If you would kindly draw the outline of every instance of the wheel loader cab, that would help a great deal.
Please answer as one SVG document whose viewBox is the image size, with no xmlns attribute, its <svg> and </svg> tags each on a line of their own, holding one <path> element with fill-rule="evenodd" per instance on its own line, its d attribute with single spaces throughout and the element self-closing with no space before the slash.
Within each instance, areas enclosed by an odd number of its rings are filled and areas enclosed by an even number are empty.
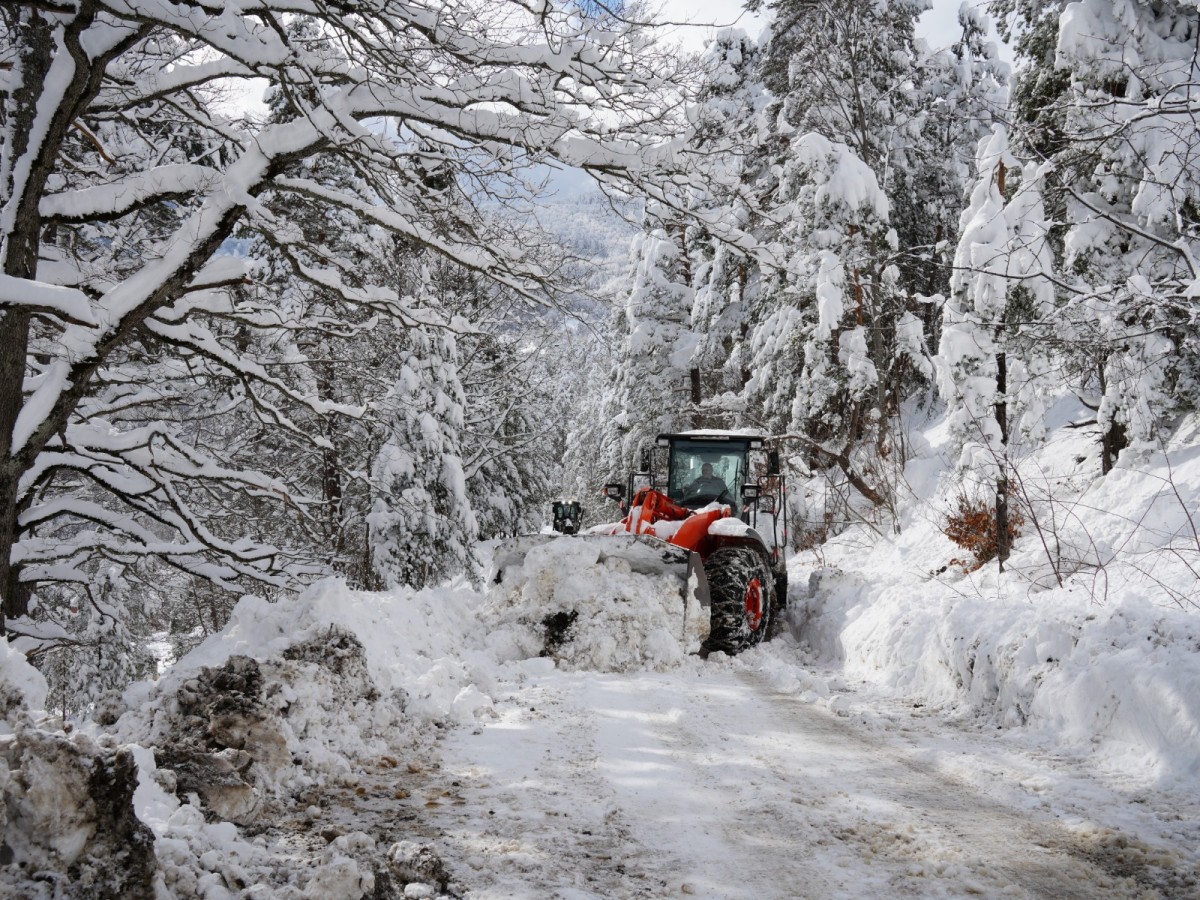
<svg viewBox="0 0 1200 900">
<path fill-rule="evenodd" d="M 694 509 L 716 502 L 729 505 L 737 515 L 747 472 L 750 439 L 736 437 L 661 435 L 658 440 L 660 445 L 668 446 L 668 476 L 667 493 L 672 500 L 687 508 Z"/>
</svg>

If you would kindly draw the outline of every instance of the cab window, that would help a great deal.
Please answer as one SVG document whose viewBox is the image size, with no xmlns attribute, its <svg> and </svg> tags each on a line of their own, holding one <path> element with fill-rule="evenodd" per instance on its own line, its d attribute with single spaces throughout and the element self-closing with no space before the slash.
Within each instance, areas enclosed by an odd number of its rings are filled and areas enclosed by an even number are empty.
<svg viewBox="0 0 1200 900">
<path fill-rule="evenodd" d="M 669 497 L 688 506 L 699 506 L 718 500 L 733 505 L 736 510 L 745 476 L 746 445 L 733 442 L 712 443 L 680 440 L 674 444 L 670 468 Z M 711 467 L 711 473 L 706 475 L 706 466 Z"/>
</svg>

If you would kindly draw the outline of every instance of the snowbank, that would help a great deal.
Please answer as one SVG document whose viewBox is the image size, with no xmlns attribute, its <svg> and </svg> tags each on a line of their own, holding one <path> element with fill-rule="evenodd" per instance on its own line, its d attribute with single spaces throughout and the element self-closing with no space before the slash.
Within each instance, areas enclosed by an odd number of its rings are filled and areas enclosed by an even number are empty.
<svg viewBox="0 0 1200 900">
<path fill-rule="evenodd" d="M 12 734 L 14 726 L 21 721 L 27 720 L 31 712 L 44 710 L 48 689 L 45 678 L 28 662 L 23 653 L 7 640 L 0 639 L 0 736 Z"/>
<path fill-rule="evenodd" d="M 484 633 L 473 608 L 477 594 L 451 588 L 418 592 L 362 593 L 332 579 L 275 605 L 248 596 L 239 603 L 228 626 L 196 648 L 158 681 L 135 684 L 105 710 L 111 729 L 95 725 L 70 735 L 36 727 L 27 707 L 44 700 L 46 686 L 24 660 L 0 642 L 7 735 L 0 733 L 0 832 L 12 864 L 0 868 L 0 894 L 32 897 L 57 896 L 56 880 L 70 886 L 65 896 L 232 897 L 240 887 L 256 885 L 254 896 L 289 898 L 401 896 L 410 885 L 418 896 L 434 896 L 447 885 L 440 861 L 399 833 L 390 841 L 355 831 L 323 830 L 316 823 L 333 808 L 366 793 L 362 780 L 393 784 L 405 755 L 413 766 L 425 765 L 437 725 L 473 723 L 492 709 L 486 691 L 497 669 L 484 649 Z"/>
<path fill-rule="evenodd" d="M 942 459 L 943 423 L 935 422 L 915 444 L 927 449 L 906 471 L 914 493 L 901 512 L 902 534 L 880 538 L 856 527 L 793 563 L 791 627 L 816 661 L 839 668 L 846 676 L 873 682 L 896 693 L 1064 751 L 1090 755 L 1099 766 L 1162 788 L 1200 778 L 1200 548 L 1195 529 L 1200 500 L 1200 448 L 1191 437 L 1167 451 L 1127 450 L 1111 474 L 1100 479 L 1095 435 L 1064 428 L 1018 465 L 1032 510 L 1003 575 L 994 562 L 968 574 L 954 560 L 969 555 L 947 539 L 941 530 L 957 488 Z"/>
<path fill-rule="evenodd" d="M 374 593 L 349 590 L 338 578 L 318 583 L 297 598 L 273 604 L 248 595 L 237 604 L 228 625 L 178 662 L 160 686 L 146 682 L 133 686 L 125 695 L 126 704 L 135 706 L 199 668 L 223 665 L 233 655 L 247 655 L 259 660 L 274 658 L 293 645 L 319 639 L 332 625 L 351 634 L 362 644 L 370 677 L 382 693 L 404 692 L 406 714 L 423 722 L 444 721 L 473 722 L 476 711 L 487 706 L 480 693 L 493 683 L 492 663 L 482 655 L 485 633 L 473 609 L 480 602 L 477 593 L 463 587 Z"/>
</svg>

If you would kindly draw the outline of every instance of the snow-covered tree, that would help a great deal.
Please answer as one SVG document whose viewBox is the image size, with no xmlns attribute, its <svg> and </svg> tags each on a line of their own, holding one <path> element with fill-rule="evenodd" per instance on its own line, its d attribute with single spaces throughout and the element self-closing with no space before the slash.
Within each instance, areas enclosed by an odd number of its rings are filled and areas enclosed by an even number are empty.
<svg viewBox="0 0 1200 900">
<path fill-rule="evenodd" d="M 837 462 L 875 503 L 886 499 L 886 483 L 869 484 L 850 460 L 857 446 L 872 455 L 875 470 L 902 456 L 891 442 L 902 400 L 930 379 L 930 326 L 936 327 L 928 297 L 944 289 L 949 267 L 940 250 L 951 239 L 975 138 L 1002 97 L 1004 72 L 983 36 L 987 23 L 981 16 L 963 15 L 964 37 L 954 48 L 934 53 L 915 37 L 915 21 L 928 5 L 922 0 L 901 3 L 776 1 L 751 4 L 773 12 L 757 72 L 769 94 L 750 161 L 753 231 L 763 248 L 745 282 L 747 339 L 735 355 L 749 377 L 745 389 L 755 417 L 771 430 L 797 433 L 812 463 Z"/>
<path fill-rule="evenodd" d="M 130 580 L 113 566 L 99 572 L 85 591 L 66 591 L 61 603 L 54 603 L 51 596 L 46 604 L 54 615 L 47 626 L 57 640 L 50 641 L 34 656 L 45 675 L 49 686 L 48 707 L 67 718 L 89 708 L 111 691 L 121 691 L 132 681 L 153 676 L 155 663 L 147 649 L 151 629 L 150 620 L 156 611 L 157 595 L 139 584 L 135 592 L 130 592 Z"/>
<path fill-rule="evenodd" d="M 478 524 L 478 536 L 485 540 L 539 530 L 552 499 L 562 457 L 563 421 L 555 421 L 554 375 L 558 366 L 570 365 L 547 345 L 553 339 L 544 332 L 511 336 L 479 336 L 468 339 L 473 348 L 463 374 L 468 413 L 464 429 L 464 460 L 470 502 Z"/>
<path fill-rule="evenodd" d="M 224 251 L 238 228 L 264 235 L 303 278 L 322 285 L 341 310 L 322 322 L 330 330 L 354 320 L 345 309 L 425 325 L 395 289 L 356 269 L 329 233 L 309 234 L 282 204 L 267 202 L 286 194 L 445 255 L 535 298 L 557 279 L 535 243 L 526 244 L 480 215 L 472 201 L 517 196 L 525 187 L 517 168 L 551 156 L 614 180 L 650 176 L 659 158 L 649 147 L 672 132 L 673 65 L 650 44 L 644 27 L 541 4 L 383 0 L 366 6 L 266 4 L 249 7 L 99 0 L 82 4 L 8 3 L 0 11 L 0 584 L 6 616 L 25 616 L 37 584 L 88 579 L 97 559 L 159 556 L 180 570 L 238 590 L 241 580 L 280 584 L 308 570 L 300 559 L 241 530 L 256 524 L 229 512 L 251 500 L 262 509 L 303 507 L 295 485 L 230 462 L 221 445 L 189 440 L 178 419 L 199 422 L 215 410 L 196 408 L 127 425 L 124 414 L 161 405 L 177 383 L 229 378 L 262 425 L 325 448 L 329 438 L 300 424 L 299 409 L 313 416 L 360 416 L 362 406 L 329 399 L 255 358 L 252 335 L 280 310 L 244 303 L 249 268 Z M 260 88 L 262 78 L 297 114 L 268 122 L 230 114 L 220 92 Z M 423 175 L 430 155 L 452 161 L 463 191 L 443 191 Z M 304 160 L 340 157 L 356 181 L 326 184 Z"/>
<path fill-rule="evenodd" d="M 473 322 L 474 329 L 457 337 L 458 363 L 464 398 L 464 421 L 460 433 L 468 495 L 481 538 L 488 539 L 539 530 L 549 503 L 561 455 L 559 447 L 561 424 L 553 425 L 556 373 L 569 364 L 557 354 L 558 316 L 547 312 L 547 321 L 531 317 L 521 297 L 460 266 L 431 258 L 433 286 L 439 308 Z"/>
<path fill-rule="evenodd" d="M 735 222 L 744 227 L 752 227 L 754 202 L 747 192 L 758 176 L 763 154 L 757 138 L 761 113 L 769 98 L 756 72 L 761 58 L 756 42 L 736 29 L 719 32 L 705 50 L 701 84 L 689 117 L 693 123 L 695 146 L 711 160 L 710 176 L 704 190 L 692 192 L 688 209 L 698 219 L 687 231 L 689 262 L 695 294 L 691 320 L 697 343 L 691 364 L 699 370 L 702 404 L 717 395 L 740 391 L 750 374 L 744 350 L 751 297 L 747 296 L 753 264 L 749 253 L 715 237 L 706 223 L 713 220 Z M 727 403 L 725 398 L 704 405 Z M 734 424 L 725 420 L 708 424 Z"/>
<path fill-rule="evenodd" d="M 794 251 L 782 296 L 795 298 L 756 331 L 755 342 L 766 351 L 755 372 L 762 372 L 769 407 L 779 403 L 789 420 L 819 440 L 856 434 L 860 426 L 851 422 L 873 409 L 882 415 L 888 384 L 882 349 L 886 330 L 895 330 L 893 309 L 896 305 L 896 268 L 879 266 L 895 248 L 895 234 L 889 227 L 890 204 L 874 173 L 851 148 L 810 132 L 797 137 L 785 167 L 784 189 L 790 217 L 780 237 Z M 803 371 L 771 371 L 769 341 L 794 343 L 803 349 Z M 769 326 L 781 320 L 794 328 L 777 335 Z M 795 307 L 806 311 L 801 319 L 788 314 Z"/>
<path fill-rule="evenodd" d="M 1057 247 L 1072 290 L 1059 315 L 1059 334 L 1085 399 L 1098 411 L 1106 471 L 1125 442 L 1152 440 L 1172 414 L 1195 406 L 1200 365 L 1200 345 L 1196 338 L 1194 298 L 1200 274 L 1194 259 L 1200 250 L 1200 172 L 1195 164 L 1200 142 L 1195 120 L 1200 63 L 1196 53 L 1197 18 L 1193 3 L 1128 1 L 1114 4 L 1086 0 L 1068 3 L 1001 3 L 1017 34 L 1022 64 L 1014 91 L 1014 146 L 1020 154 L 1054 163 L 1045 180 L 1046 204 L 1064 226 Z"/>
<path fill-rule="evenodd" d="M 1022 170 L 1009 151 L 1007 129 L 997 127 L 991 136 L 981 141 L 977 161 L 978 178 L 968 209 L 964 212 L 951 292 L 947 301 L 937 363 L 940 392 L 951 408 L 951 424 L 962 446 L 961 470 L 994 489 L 998 558 L 1002 567 L 1008 555 L 1010 447 L 1018 434 L 1041 433 L 1041 400 L 1044 389 L 1035 376 L 1044 369 L 1039 358 L 1055 307 L 1052 248 L 1042 195 L 1043 170 L 1031 163 Z"/>
<path fill-rule="evenodd" d="M 441 581 L 460 571 L 474 576 L 472 549 L 477 527 L 467 492 L 460 439 L 464 399 L 459 373 L 455 336 L 448 323 L 446 327 L 412 327 L 405 332 L 399 352 L 394 401 L 395 419 L 372 467 L 372 482 L 378 489 L 368 518 L 372 566 L 379 583 L 385 586 L 408 585 L 418 588 Z"/>
<path fill-rule="evenodd" d="M 928 297 L 945 294 L 949 290 L 950 266 L 964 201 L 973 183 L 976 151 L 979 141 L 990 134 L 993 124 L 1008 116 L 1009 65 L 999 59 L 999 51 L 992 35 L 992 23 L 981 6 L 964 2 L 957 14 L 962 36 L 952 46 L 938 49 L 926 48 L 916 41 L 915 99 L 919 114 L 913 122 L 920 127 L 919 139 L 905 142 L 896 163 L 895 175 L 902 183 L 894 193 L 910 197 L 912 202 L 896 202 L 890 219 L 906 252 L 897 259 L 903 281 L 913 295 Z M 924 303 L 922 311 L 930 346 L 936 347 L 941 314 L 936 303 Z"/>
<path fill-rule="evenodd" d="M 616 477 L 638 465 L 642 451 L 651 449 L 656 434 L 681 430 L 693 425 L 689 394 L 689 368 L 696 341 L 689 327 L 693 300 L 686 255 L 677 240 L 683 231 L 680 225 L 663 223 L 651 215 L 651 228 L 634 239 L 631 249 L 631 284 L 618 320 L 620 340 L 611 375 L 610 409 L 604 442 L 605 468 L 610 477 Z"/>
<path fill-rule="evenodd" d="M 570 335 L 566 349 L 578 363 L 568 367 L 563 377 L 563 388 L 557 408 L 566 427 L 562 449 L 562 485 L 564 497 L 582 502 L 586 522 L 604 521 L 612 517 L 615 507 L 607 506 L 600 493 L 606 480 L 624 477 L 626 473 L 608 470 L 604 450 L 604 438 L 611 435 L 608 417 L 617 412 L 608 386 L 616 349 L 606 342 L 603 328 L 596 333 L 585 332 Z"/>
<path fill-rule="evenodd" d="M 305 498 L 303 517 L 275 517 L 256 530 L 258 538 L 304 549 L 315 559 L 359 585 L 370 582 L 365 518 L 370 506 L 369 478 L 363 477 L 384 439 L 388 412 L 381 400 L 393 389 L 394 349 L 403 323 L 369 308 L 349 304 L 323 279 L 329 263 L 335 264 L 342 279 L 357 287 L 387 279 L 399 256 L 415 266 L 420 247 L 386 236 L 351 210 L 331 205 L 299 192 L 266 193 L 263 204 L 272 216 L 288 220 L 295 229 L 283 239 L 274 231 L 247 226 L 236 231 L 251 262 L 250 284 L 239 288 L 239 307 L 258 312 L 253 326 L 243 319 L 236 324 L 242 344 L 292 390 L 336 406 L 323 412 L 300 405 L 290 411 L 300 435 L 264 424 L 246 390 L 223 403 L 255 440 L 227 442 L 239 467 L 261 470 L 289 486 L 295 496 Z M 286 176 L 302 177 L 371 204 L 380 202 L 377 194 L 351 161 L 336 153 L 318 153 L 289 165 Z M 267 90 L 268 124 L 294 121 L 315 101 L 315 86 L 285 90 L 278 83 Z M 284 27 L 292 41 L 315 47 L 328 40 L 314 19 L 295 18 Z M 429 168 L 418 153 L 409 158 L 416 174 Z M 336 411 L 356 406 L 362 414 L 352 417 Z"/>
</svg>

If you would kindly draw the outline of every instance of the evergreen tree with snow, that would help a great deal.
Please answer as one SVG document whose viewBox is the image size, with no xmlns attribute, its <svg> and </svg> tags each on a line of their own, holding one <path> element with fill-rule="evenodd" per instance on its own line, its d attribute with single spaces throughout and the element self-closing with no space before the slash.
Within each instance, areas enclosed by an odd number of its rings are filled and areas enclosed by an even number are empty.
<svg viewBox="0 0 1200 900">
<path fill-rule="evenodd" d="M 742 424 L 739 413 L 728 408 L 751 375 L 745 347 L 754 285 L 750 278 L 755 269 L 751 255 L 715 235 L 711 222 L 753 225 L 753 200 L 746 193 L 758 176 L 764 155 L 757 139 L 761 114 L 769 98 L 757 74 L 761 52 L 756 42 L 738 29 L 720 31 L 707 46 L 702 61 L 702 81 L 689 117 L 694 127 L 693 145 L 709 162 L 706 190 L 694 190 L 689 196 L 689 212 L 696 220 L 685 231 L 689 270 L 695 293 L 691 319 L 697 342 L 691 363 L 698 371 L 702 421 L 697 424 L 725 426 Z"/>
<path fill-rule="evenodd" d="M 647 232 L 635 237 L 631 249 L 631 283 L 618 319 L 620 342 L 613 366 L 604 443 L 604 467 L 609 477 L 617 477 L 639 465 L 641 451 L 651 449 L 656 434 L 691 428 L 694 416 L 688 401 L 689 370 L 696 341 L 690 327 L 693 298 L 686 257 L 678 241 L 683 229 L 671 220 L 662 221 L 651 212 L 647 218 Z"/>
<path fill-rule="evenodd" d="M 1039 359 L 1056 305 L 1053 283 L 1053 257 L 1041 188 L 1045 172 L 1032 163 L 1021 169 L 1009 150 L 1007 130 L 998 126 L 990 137 L 981 141 L 977 158 L 978 180 L 963 218 L 951 293 L 944 309 L 944 321 L 937 361 L 940 390 L 951 411 L 951 425 L 962 447 L 960 471 L 985 489 L 994 488 L 998 556 L 1001 568 L 1008 557 L 1011 448 L 1020 434 L 1041 434 L 1041 401 L 1047 386 L 1035 376 L 1046 369 Z"/>
<path fill-rule="evenodd" d="M 964 16 L 964 39 L 950 51 L 934 53 L 915 37 L 915 21 L 927 6 L 922 0 L 885 4 L 775 1 L 751 4 L 775 14 L 763 43 L 758 73 L 771 97 L 761 117 L 752 195 L 758 198 L 754 231 L 764 248 L 748 281 L 753 302 L 746 312 L 746 395 L 754 414 L 768 430 L 797 434 L 811 463 L 824 467 L 833 461 L 872 502 L 888 502 L 887 477 L 869 483 L 852 457 L 863 452 L 881 476 L 888 460 L 903 462 L 894 435 L 902 402 L 931 378 L 930 341 L 938 323 L 931 313 L 949 278 L 943 249 L 952 240 L 958 200 L 969 174 L 964 163 L 980 126 L 996 113 L 1005 73 L 982 36 L 987 23 L 982 17 Z"/>
<path fill-rule="evenodd" d="M 369 517 L 371 566 L 379 584 L 386 587 L 406 585 L 418 588 L 435 584 L 460 573 L 475 574 L 472 549 L 478 529 L 468 496 L 460 439 L 464 418 L 464 397 L 459 375 L 456 341 L 451 323 L 415 325 L 404 332 L 397 347 L 398 369 L 391 406 L 395 410 L 387 438 L 373 462 L 371 476 L 376 492 Z M 427 301 L 430 295 L 428 269 L 423 271 L 421 290 Z M 460 329 L 465 321 L 455 320 Z"/>
<path fill-rule="evenodd" d="M 1008 117 L 1009 65 L 1000 60 L 990 20 L 981 7 L 964 3 L 957 14 L 962 36 L 951 47 L 927 50 L 916 40 L 915 97 L 920 114 L 913 121 L 920 128 L 917 140 L 905 143 L 897 159 L 895 176 L 901 181 L 895 193 L 891 221 L 906 252 L 896 259 L 909 293 L 923 301 L 948 293 L 954 250 L 957 244 L 959 220 L 974 180 L 978 142 L 991 134 L 992 125 Z M 941 321 L 939 305 L 935 299 L 919 304 L 929 346 L 936 348 Z"/>
<path fill-rule="evenodd" d="M 1133 1 L 1113 4 L 1084 0 L 1069 3 L 1027 4 L 1007 1 L 998 5 L 1016 33 L 1021 68 L 1014 90 L 1014 146 L 1021 153 L 1053 164 L 1045 180 L 1046 201 L 1053 217 L 1064 223 L 1055 245 L 1063 271 L 1071 275 L 1058 317 L 1058 335 L 1074 383 L 1097 414 L 1105 472 L 1127 442 L 1155 441 L 1173 416 L 1196 406 L 1200 372 L 1200 344 L 1195 327 L 1194 299 L 1200 279 L 1195 260 L 1200 248 L 1200 172 L 1195 164 L 1200 142 L 1193 115 L 1200 62 L 1195 52 L 1196 16 L 1192 3 Z"/>
<path fill-rule="evenodd" d="M 430 288 L 439 309 L 474 323 L 472 328 L 456 336 L 459 375 L 463 392 L 464 421 L 459 436 L 469 500 L 477 522 L 479 538 L 490 539 L 538 530 L 549 502 L 561 455 L 554 419 L 555 368 L 566 363 L 555 353 L 553 335 L 556 330 L 551 324 L 532 319 L 518 295 L 446 260 L 426 256 L 425 266 L 430 275 Z"/>
</svg>

